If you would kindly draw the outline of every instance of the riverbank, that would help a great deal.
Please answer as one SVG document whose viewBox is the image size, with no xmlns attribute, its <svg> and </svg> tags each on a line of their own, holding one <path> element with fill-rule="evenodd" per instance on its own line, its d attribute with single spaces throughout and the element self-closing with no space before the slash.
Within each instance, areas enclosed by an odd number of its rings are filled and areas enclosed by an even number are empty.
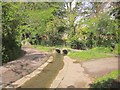
<svg viewBox="0 0 120 90">
<path fill-rule="evenodd" d="M 7 63 L 0 67 L 1 71 L 0 74 L 1 72 L 2 78 L 2 86 L 3 88 L 9 86 L 11 86 L 12 83 L 29 74 L 32 72 L 47 61 L 49 57 L 49 54 L 46 52 L 42 52 L 32 48 L 28 47 L 23 47 L 22 50 L 24 50 L 26 53 L 24 56 L 18 59 Z"/>
</svg>

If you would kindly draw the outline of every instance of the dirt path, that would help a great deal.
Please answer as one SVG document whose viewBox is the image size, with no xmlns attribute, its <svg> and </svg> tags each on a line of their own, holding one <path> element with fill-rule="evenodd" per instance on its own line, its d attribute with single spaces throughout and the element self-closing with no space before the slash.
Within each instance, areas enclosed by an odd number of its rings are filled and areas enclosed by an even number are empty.
<svg viewBox="0 0 120 90">
<path fill-rule="evenodd" d="M 2 75 L 2 86 L 5 87 L 9 85 L 12 85 L 10 84 L 25 76 L 33 71 L 44 63 L 45 63 L 49 56 L 48 53 L 38 51 L 38 50 L 30 48 L 25 47 L 21 48 L 27 53 L 22 57 L 16 60 L 9 62 L 6 64 L 0 67 L 1 70 L 0 75 Z"/>
<path fill-rule="evenodd" d="M 96 78 L 94 77 L 99 77 L 104 75 L 114 70 L 118 70 L 118 57 L 113 57 L 109 58 L 104 58 L 96 60 L 87 61 L 82 63 L 82 68 L 83 66 L 86 72 L 87 73 L 92 77 Z"/>
<path fill-rule="evenodd" d="M 67 56 L 65 57 L 64 58 L 64 66 L 63 68 L 59 73 L 56 78 L 51 85 L 51 88 L 84 88 L 89 87 L 89 84 L 91 84 L 94 78 L 92 77 L 101 76 L 107 74 L 107 73 L 112 71 L 113 70 L 117 70 L 118 68 L 118 58 L 116 57 L 108 58 L 104 58 L 102 59 L 89 61 L 81 63 L 73 63 L 73 60 Z M 94 76 L 91 76 L 92 75 Z"/>
</svg>

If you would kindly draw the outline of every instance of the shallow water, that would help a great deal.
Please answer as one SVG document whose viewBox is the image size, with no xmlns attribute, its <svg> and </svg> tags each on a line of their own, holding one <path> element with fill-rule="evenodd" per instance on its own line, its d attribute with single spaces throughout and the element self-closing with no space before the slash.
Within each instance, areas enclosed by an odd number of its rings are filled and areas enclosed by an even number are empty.
<svg viewBox="0 0 120 90">
<path fill-rule="evenodd" d="M 24 85 L 20 87 L 22 88 L 49 88 L 52 82 L 55 78 L 59 72 L 63 67 L 64 65 L 64 61 L 63 63 L 64 56 L 62 54 L 54 53 L 53 55 L 53 59 L 52 63 L 50 63 L 45 67 L 43 71 L 36 76 L 31 79 L 24 84 Z"/>
</svg>

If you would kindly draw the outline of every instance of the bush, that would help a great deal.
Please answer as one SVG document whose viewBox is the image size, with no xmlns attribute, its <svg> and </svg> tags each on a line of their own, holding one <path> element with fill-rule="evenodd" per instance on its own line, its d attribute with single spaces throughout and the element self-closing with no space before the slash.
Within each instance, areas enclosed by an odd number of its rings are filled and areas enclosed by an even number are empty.
<svg viewBox="0 0 120 90">
<path fill-rule="evenodd" d="M 113 88 L 118 88 L 118 86 L 120 83 L 120 82 L 117 81 L 117 80 L 110 78 L 108 80 L 104 80 L 100 82 L 98 82 L 94 84 L 91 85 L 91 88 L 95 89 L 93 88 L 100 88 L 97 90 L 100 90 L 104 88 L 110 88 L 108 89 Z"/>
<path fill-rule="evenodd" d="M 83 41 L 75 40 L 71 42 L 71 48 L 76 49 L 85 50 L 85 43 Z"/>
<path fill-rule="evenodd" d="M 91 84 L 91 88 L 99 88 L 100 90 L 104 88 L 118 88 L 118 84 L 120 84 L 120 83 L 117 79 L 119 75 L 120 74 L 118 70 L 114 71 L 112 71 L 112 72 L 106 75 L 95 80 L 93 84 Z"/>
<path fill-rule="evenodd" d="M 18 29 L 23 22 L 22 22 L 24 18 L 23 17 L 25 16 L 23 12 L 22 11 L 20 12 L 17 11 L 20 9 L 21 4 L 17 3 L 13 3 L 3 2 L 2 5 L 2 27 L 3 31 L 2 36 L 2 62 L 5 63 L 12 60 L 16 59 L 21 53 L 21 45 L 19 31 L 20 33 L 19 29 Z"/>
<path fill-rule="evenodd" d="M 86 45 L 88 48 L 93 48 L 94 42 L 93 44 L 93 40 L 89 39 L 91 40 L 87 40 Z"/>
<path fill-rule="evenodd" d="M 17 58 L 21 55 L 21 50 L 20 46 L 12 47 L 14 48 L 10 47 L 12 48 L 6 47 L 3 46 L 2 49 L 2 63 L 6 63 Z"/>
</svg>

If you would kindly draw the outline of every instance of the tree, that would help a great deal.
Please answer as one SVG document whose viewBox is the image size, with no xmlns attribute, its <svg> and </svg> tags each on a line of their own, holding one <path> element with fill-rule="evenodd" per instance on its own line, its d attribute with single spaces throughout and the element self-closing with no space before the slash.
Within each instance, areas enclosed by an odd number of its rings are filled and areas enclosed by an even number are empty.
<svg viewBox="0 0 120 90">
<path fill-rule="evenodd" d="M 19 29 L 18 31 L 19 26 L 23 23 L 25 16 L 23 9 L 22 11 L 23 6 L 22 5 L 24 4 L 20 3 L 12 3 L 2 2 L 2 27 L 3 31 L 2 36 L 2 51 L 3 63 L 17 58 L 20 54 L 21 49 L 20 51 L 21 44 L 18 38 L 19 38 L 20 34 L 19 36 Z"/>
</svg>

